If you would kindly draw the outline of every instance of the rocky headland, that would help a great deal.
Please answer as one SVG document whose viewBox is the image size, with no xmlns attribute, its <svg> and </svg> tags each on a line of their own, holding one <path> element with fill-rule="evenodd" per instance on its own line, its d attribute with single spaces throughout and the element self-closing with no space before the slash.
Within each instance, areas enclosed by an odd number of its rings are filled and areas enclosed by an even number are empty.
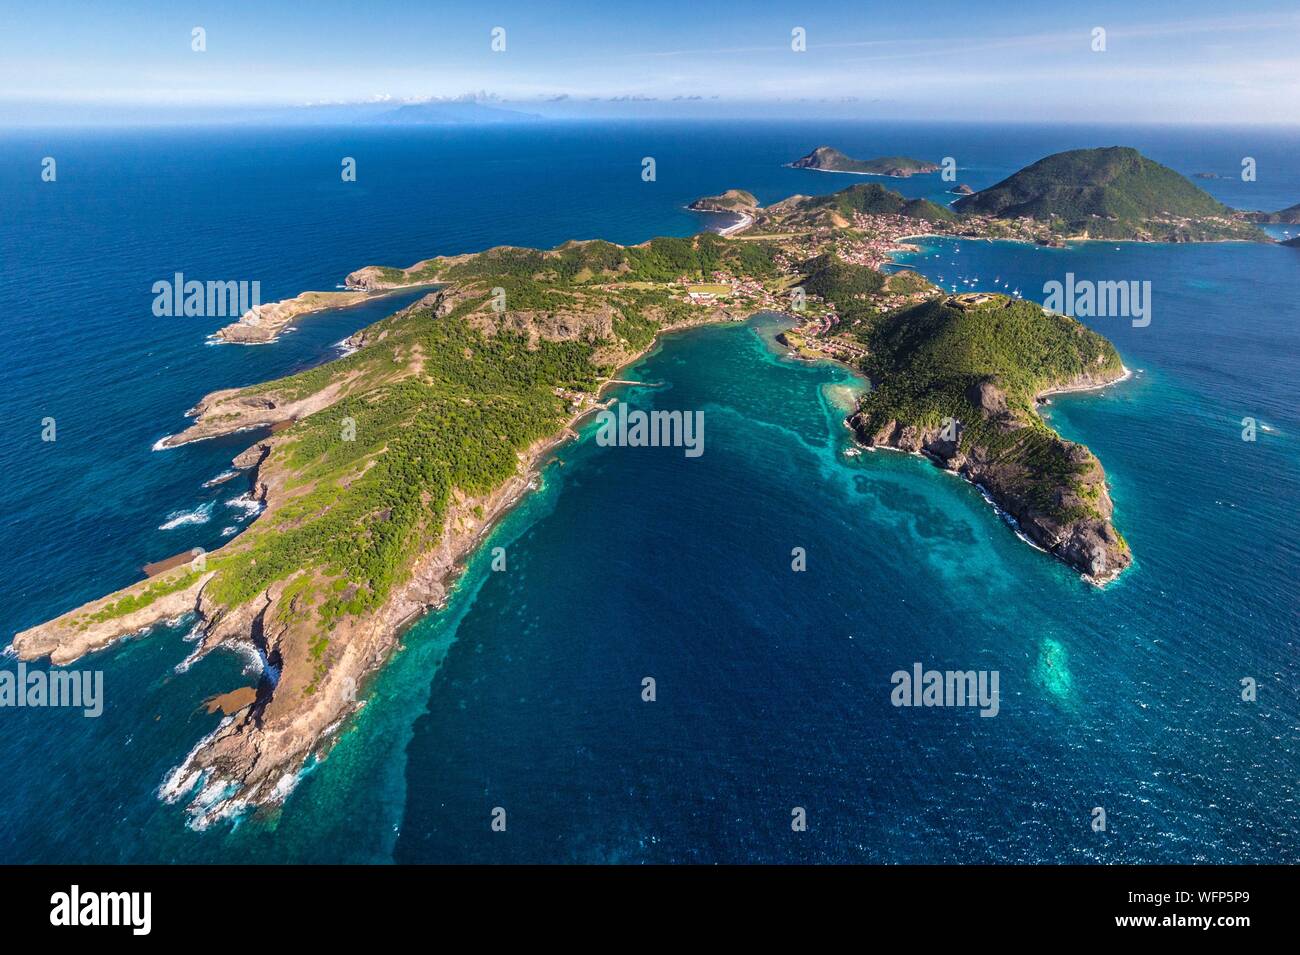
<svg viewBox="0 0 1300 955">
<path fill-rule="evenodd" d="M 241 344 L 265 344 L 273 341 L 298 317 L 327 309 L 339 308 L 360 303 L 372 296 L 360 291 L 314 291 L 304 292 L 290 299 L 255 306 L 243 315 L 239 320 L 218 330 L 214 335 L 220 341 Z"/>
</svg>

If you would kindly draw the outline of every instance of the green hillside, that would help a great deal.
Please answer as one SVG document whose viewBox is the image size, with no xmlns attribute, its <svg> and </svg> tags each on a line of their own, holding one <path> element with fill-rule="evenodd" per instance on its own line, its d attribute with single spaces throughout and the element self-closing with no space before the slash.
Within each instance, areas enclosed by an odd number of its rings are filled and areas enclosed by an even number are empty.
<svg viewBox="0 0 1300 955">
<path fill-rule="evenodd" d="M 821 210 L 835 211 L 846 217 L 854 212 L 870 214 L 893 214 L 935 222 L 940 221 L 955 221 L 957 217 L 951 210 L 924 199 L 909 199 L 877 183 L 862 183 L 826 196 L 810 197 L 801 200 L 800 207 L 803 211 L 815 212 Z"/>
<path fill-rule="evenodd" d="M 1173 239 L 1259 238 L 1261 234 L 1237 215 L 1177 172 L 1147 158 L 1128 146 L 1067 151 L 1046 157 L 989 188 L 955 201 L 954 208 L 961 213 L 1006 218 L 1026 217 L 1054 223 L 1062 232 L 1102 238 L 1144 238 L 1161 237 Z"/>
<path fill-rule="evenodd" d="M 872 355 L 865 370 L 880 384 L 870 395 L 872 414 L 917 422 L 949 415 L 974 422 L 967 395 L 972 385 L 991 380 L 1005 395 L 1008 409 L 1027 421 L 1038 422 L 1033 396 L 1044 389 L 1091 374 L 1120 374 L 1122 364 L 1113 344 L 1070 317 L 1048 312 L 1036 303 L 990 295 L 985 303 L 961 308 L 954 297 L 930 300 L 885 317 L 864 335 Z"/>
</svg>

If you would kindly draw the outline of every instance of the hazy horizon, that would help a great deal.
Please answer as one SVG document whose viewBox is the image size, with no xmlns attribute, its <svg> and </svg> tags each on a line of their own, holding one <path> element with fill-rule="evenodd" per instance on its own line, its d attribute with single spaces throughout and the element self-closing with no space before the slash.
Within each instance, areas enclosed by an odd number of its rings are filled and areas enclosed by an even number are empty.
<svg viewBox="0 0 1300 955">
<path fill-rule="evenodd" d="M 827 119 L 1019 121 L 1073 124 L 1300 124 L 1300 75 L 1293 64 L 1300 12 L 1278 0 L 1239 3 L 1230 13 L 1210 0 L 1133 4 L 1106 0 L 1080 12 L 1074 4 L 1012 1 L 991 12 L 946 0 L 921 0 L 902 9 L 867 10 L 843 0 L 772 12 L 734 3 L 708 7 L 669 0 L 650 11 L 620 2 L 578 3 L 563 12 L 509 0 L 482 11 L 416 9 L 380 2 L 360 13 L 336 0 L 290 13 L 247 0 L 182 8 L 149 1 L 114 11 L 68 0 L 11 12 L 9 28 L 0 39 L 0 120 L 15 126 L 242 121 L 280 111 L 311 122 L 340 108 L 379 111 L 412 102 L 465 100 L 557 118 L 744 118 L 788 114 Z"/>
</svg>

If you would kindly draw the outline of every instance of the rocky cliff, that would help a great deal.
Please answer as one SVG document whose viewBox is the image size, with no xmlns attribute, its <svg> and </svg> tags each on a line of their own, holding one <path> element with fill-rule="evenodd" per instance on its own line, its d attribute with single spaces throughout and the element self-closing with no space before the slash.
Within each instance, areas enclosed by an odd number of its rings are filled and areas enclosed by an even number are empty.
<svg viewBox="0 0 1300 955">
<path fill-rule="evenodd" d="M 1101 462 L 1085 447 L 1052 435 L 1052 439 L 1072 478 L 1058 482 L 1049 491 L 1050 507 L 1041 506 L 1038 493 L 1027 493 L 1028 469 L 1016 453 L 1019 443 L 1017 432 L 1024 431 L 1027 438 L 1031 429 L 1008 411 L 1003 393 L 988 382 L 974 388 L 970 398 L 988 424 L 1007 435 L 1013 444 L 1010 452 L 978 443 L 967 444 L 964 451 L 960 440 L 961 424 L 946 433 L 941 426 L 924 426 L 891 420 L 877 426 L 866 414 L 856 413 L 847 420 L 860 441 L 870 447 L 884 447 L 924 455 L 941 467 L 954 472 L 983 489 L 993 501 L 1031 541 L 1083 574 L 1091 582 L 1102 584 L 1115 578 L 1133 561 L 1128 546 L 1111 523 L 1113 508 Z"/>
</svg>

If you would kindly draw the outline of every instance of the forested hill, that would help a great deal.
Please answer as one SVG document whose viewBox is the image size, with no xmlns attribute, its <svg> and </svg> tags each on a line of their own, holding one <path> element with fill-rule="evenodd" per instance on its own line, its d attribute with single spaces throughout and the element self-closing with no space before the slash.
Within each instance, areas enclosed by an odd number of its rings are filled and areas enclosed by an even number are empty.
<svg viewBox="0 0 1300 955">
<path fill-rule="evenodd" d="M 964 214 L 1011 218 L 1024 217 L 1057 223 L 1061 231 L 1101 238 L 1152 238 L 1148 233 L 1170 233 L 1169 239 L 1260 238 L 1259 232 L 1238 213 L 1225 206 L 1177 172 L 1140 154 L 1132 147 L 1109 147 L 1059 152 L 1038 161 L 989 188 L 957 200 L 953 208 Z"/>
</svg>

